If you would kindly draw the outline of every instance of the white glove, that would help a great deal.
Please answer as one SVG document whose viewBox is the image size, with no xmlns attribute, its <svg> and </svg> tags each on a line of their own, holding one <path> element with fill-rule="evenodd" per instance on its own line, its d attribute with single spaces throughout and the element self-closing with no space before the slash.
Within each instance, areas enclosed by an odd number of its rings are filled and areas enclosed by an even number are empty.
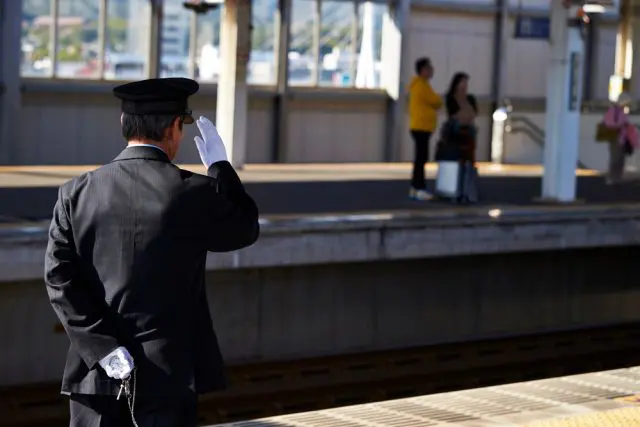
<svg viewBox="0 0 640 427">
<path fill-rule="evenodd" d="M 134 368 L 134 363 L 133 359 L 125 347 L 118 347 L 99 362 L 100 366 L 104 369 L 107 375 L 111 378 L 121 380 L 127 378 Z"/>
<path fill-rule="evenodd" d="M 194 139 L 203 164 L 204 164 L 207 169 L 214 163 L 227 160 L 227 155 L 225 146 L 216 128 L 212 122 L 201 115 L 196 122 L 196 124 L 203 138 L 197 135 Z"/>
</svg>

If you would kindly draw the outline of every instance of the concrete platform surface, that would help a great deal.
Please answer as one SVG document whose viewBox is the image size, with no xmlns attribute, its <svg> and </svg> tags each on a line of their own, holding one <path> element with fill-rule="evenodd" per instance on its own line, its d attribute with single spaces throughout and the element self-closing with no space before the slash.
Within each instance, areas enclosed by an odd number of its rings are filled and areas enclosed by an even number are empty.
<svg viewBox="0 0 640 427">
<path fill-rule="evenodd" d="M 634 368 L 563 377 L 523 383 L 389 401 L 320 411 L 294 414 L 259 420 L 215 425 L 219 427 L 416 427 L 499 427 L 514 426 L 537 427 L 562 427 L 566 426 L 587 427 L 629 427 L 640 426 L 640 408 L 637 396 L 640 392 L 640 368 Z"/>
<path fill-rule="evenodd" d="M 418 210 L 447 209 L 451 207 L 450 202 L 417 202 L 407 198 L 411 165 L 407 163 L 361 163 L 357 164 L 320 164 L 248 165 L 240 174 L 249 192 L 256 199 L 262 214 L 282 214 L 372 211 L 413 209 Z M 0 167 L 0 221 L 36 220 L 50 217 L 57 193 L 57 186 L 77 175 L 91 169 L 96 166 L 34 166 L 30 167 Z M 541 193 L 541 166 L 479 164 L 479 189 L 482 205 L 500 204 L 505 205 L 533 205 Z M 594 171 L 579 169 L 577 192 L 579 198 L 588 203 L 640 202 L 640 190 L 635 181 L 617 186 L 606 186 L 603 178 Z M 433 178 L 437 169 L 435 164 L 428 164 L 427 169 L 428 186 L 433 187 Z M 199 165 L 184 165 L 188 169 L 202 173 L 205 169 Z"/>
</svg>

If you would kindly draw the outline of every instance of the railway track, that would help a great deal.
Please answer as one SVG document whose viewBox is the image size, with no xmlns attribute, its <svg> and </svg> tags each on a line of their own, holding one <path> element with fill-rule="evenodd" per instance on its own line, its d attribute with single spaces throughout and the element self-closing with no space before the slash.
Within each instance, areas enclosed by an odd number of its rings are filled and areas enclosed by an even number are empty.
<svg viewBox="0 0 640 427">
<path fill-rule="evenodd" d="M 293 412 L 306 411 L 448 391 L 631 366 L 640 364 L 640 324 L 485 341 L 473 342 L 280 362 L 248 364 L 230 367 L 231 388 L 225 392 L 206 395 L 201 398 L 199 413 L 201 425 L 263 417 Z M 0 427 L 60 427 L 68 425 L 66 400 L 58 394 L 58 384 L 43 384 L 0 389 Z"/>
</svg>

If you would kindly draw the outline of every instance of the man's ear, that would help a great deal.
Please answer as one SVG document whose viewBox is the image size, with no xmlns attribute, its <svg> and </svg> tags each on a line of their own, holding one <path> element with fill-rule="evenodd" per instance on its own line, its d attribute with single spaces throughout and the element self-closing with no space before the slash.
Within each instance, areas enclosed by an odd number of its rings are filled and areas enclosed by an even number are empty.
<svg viewBox="0 0 640 427">
<path fill-rule="evenodd" d="M 172 122 L 170 127 L 165 130 L 165 138 L 168 140 L 178 139 L 174 137 L 176 136 L 176 134 L 182 130 L 180 118 L 176 117 L 173 122 Z"/>
<path fill-rule="evenodd" d="M 181 117 L 177 117 L 174 122 L 174 126 L 177 126 L 177 129 L 180 131 L 184 130 L 183 129 L 183 120 Z"/>
<path fill-rule="evenodd" d="M 124 114 L 125 113 L 121 113 L 120 119 L 121 125 L 123 124 Z"/>
</svg>

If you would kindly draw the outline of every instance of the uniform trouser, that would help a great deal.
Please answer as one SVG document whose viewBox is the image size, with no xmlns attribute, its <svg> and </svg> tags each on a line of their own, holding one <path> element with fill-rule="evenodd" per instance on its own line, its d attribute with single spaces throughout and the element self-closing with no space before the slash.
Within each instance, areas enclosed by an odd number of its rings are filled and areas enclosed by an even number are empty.
<svg viewBox="0 0 640 427">
<path fill-rule="evenodd" d="M 70 427 L 133 427 L 130 410 L 123 395 L 118 401 L 114 396 L 74 395 L 70 396 Z M 144 399 L 137 398 L 134 406 L 135 420 L 139 427 L 197 427 L 197 397 L 193 395 L 188 397 L 158 400 Z"/>
<path fill-rule="evenodd" d="M 411 130 L 411 134 L 414 141 L 415 147 L 413 167 L 411 182 L 411 186 L 415 189 L 426 189 L 425 178 L 425 170 L 424 172 L 425 165 L 429 158 L 429 147 L 431 135 L 431 132 Z"/>
<path fill-rule="evenodd" d="M 609 162 L 608 177 L 611 182 L 617 182 L 621 181 L 624 172 L 625 160 L 625 156 L 624 147 L 617 140 L 609 143 Z"/>
</svg>

